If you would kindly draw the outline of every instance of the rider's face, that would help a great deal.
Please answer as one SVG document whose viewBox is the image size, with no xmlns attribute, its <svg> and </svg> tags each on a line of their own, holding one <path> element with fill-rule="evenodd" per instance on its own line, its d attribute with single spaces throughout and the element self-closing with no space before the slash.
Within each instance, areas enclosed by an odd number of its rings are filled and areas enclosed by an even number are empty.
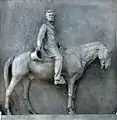
<svg viewBox="0 0 117 120">
<path fill-rule="evenodd" d="M 46 17 L 48 21 L 53 22 L 55 17 L 54 14 L 55 13 L 49 12 L 51 13 L 46 13 Z"/>
</svg>

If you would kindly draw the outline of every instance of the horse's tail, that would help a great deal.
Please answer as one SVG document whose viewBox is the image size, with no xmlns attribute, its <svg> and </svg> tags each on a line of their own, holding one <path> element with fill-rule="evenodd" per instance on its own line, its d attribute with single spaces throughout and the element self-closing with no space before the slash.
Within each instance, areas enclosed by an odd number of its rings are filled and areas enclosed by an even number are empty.
<svg viewBox="0 0 117 120">
<path fill-rule="evenodd" d="M 9 58 L 6 62 L 4 66 L 4 76 L 5 88 L 7 89 L 9 84 L 11 80 L 12 74 L 12 63 L 14 59 L 14 57 L 10 57 L 12 58 Z"/>
</svg>

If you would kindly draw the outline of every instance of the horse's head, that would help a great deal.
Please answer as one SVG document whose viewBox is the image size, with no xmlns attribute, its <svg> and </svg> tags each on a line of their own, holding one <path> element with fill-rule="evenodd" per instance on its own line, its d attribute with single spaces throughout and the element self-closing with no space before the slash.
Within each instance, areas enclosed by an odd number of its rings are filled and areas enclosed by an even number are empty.
<svg viewBox="0 0 117 120">
<path fill-rule="evenodd" d="M 107 69 L 111 64 L 111 55 L 112 51 L 108 48 L 104 46 L 102 47 L 100 47 L 98 55 L 99 61 L 100 59 L 101 69 Z"/>
</svg>

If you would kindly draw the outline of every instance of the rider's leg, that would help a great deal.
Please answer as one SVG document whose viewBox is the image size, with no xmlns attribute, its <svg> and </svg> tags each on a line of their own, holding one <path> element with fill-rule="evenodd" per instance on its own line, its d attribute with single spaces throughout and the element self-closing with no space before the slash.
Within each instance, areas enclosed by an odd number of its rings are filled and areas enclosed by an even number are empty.
<svg viewBox="0 0 117 120">
<path fill-rule="evenodd" d="M 61 75 L 62 68 L 63 58 L 61 55 L 62 54 L 57 54 L 57 56 L 55 56 L 55 69 L 54 67 L 55 71 L 54 80 L 54 84 L 65 84 L 66 83 L 64 79 Z"/>
<path fill-rule="evenodd" d="M 63 63 L 62 58 L 60 55 L 58 59 L 58 55 L 55 59 L 55 63 L 54 70 L 55 68 L 54 73 L 55 71 L 54 79 L 56 80 L 60 80 L 60 78 L 62 67 L 62 61 Z"/>
<path fill-rule="evenodd" d="M 63 60 L 63 58 L 58 49 L 57 46 L 51 46 L 51 48 L 50 46 L 48 50 L 54 58 L 55 62 L 54 67 L 54 84 L 65 84 L 66 83 L 64 79 L 61 75 Z"/>
</svg>

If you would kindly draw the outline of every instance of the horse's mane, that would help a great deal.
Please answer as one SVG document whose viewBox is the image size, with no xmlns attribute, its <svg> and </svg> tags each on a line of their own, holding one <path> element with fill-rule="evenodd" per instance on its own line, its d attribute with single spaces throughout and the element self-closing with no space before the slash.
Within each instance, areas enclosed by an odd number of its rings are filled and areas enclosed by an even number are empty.
<svg viewBox="0 0 117 120">
<path fill-rule="evenodd" d="M 80 44 L 80 48 L 87 48 L 88 46 L 88 48 L 99 45 L 104 45 L 102 43 L 98 42 L 92 42 L 87 44 L 81 45 Z"/>
<path fill-rule="evenodd" d="M 99 49 L 99 47 L 106 47 L 100 42 L 94 42 L 90 43 L 78 46 L 79 47 L 73 47 L 65 49 L 67 50 L 71 50 L 75 51 L 80 52 L 90 51 L 95 49 Z"/>
</svg>

